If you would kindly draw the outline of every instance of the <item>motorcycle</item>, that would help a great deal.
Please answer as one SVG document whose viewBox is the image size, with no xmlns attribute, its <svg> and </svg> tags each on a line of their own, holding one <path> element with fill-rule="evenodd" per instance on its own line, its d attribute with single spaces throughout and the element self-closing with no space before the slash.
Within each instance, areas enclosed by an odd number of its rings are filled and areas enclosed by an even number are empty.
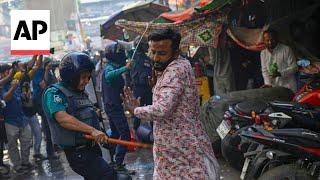
<svg viewBox="0 0 320 180">
<path fill-rule="evenodd" d="M 293 102 L 296 102 L 302 104 L 306 104 L 314 106 L 320 106 L 320 78 L 318 73 L 317 75 L 313 75 L 309 76 L 306 77 L 311 79 L 311 81 L 307 82 L 295 95 L 293 99 Z"/>
<path fill-rule="evenodd" d="M 281 128 L 285 127 L 292 121 L 292 117 L 289 116 L 282 112 L 272 112 L 270 104 L 265 104 L 265 106 L 259 106 L 259 103 L 251 102 L 244 102 L 238 104 L 234 106 L 230 106 L 228 111 L 224 114 L 224 119 L 221 124 L 217 129 L 217 131 L 221 138 L 221 151 L 224 158 L 232 167 L 236 169 L 241 170 L 244 162 L 244 157 L 243 155 L 247 150 L 250 144 L 250 143 L 240 145 L 241 141 L 239 134 L 245 129 L 249 126 L 253 124 L 264 124 L 268 126 L 268 129 Z M 241 107 L 246 104 L 252 106 L 247 109 L 255 109 L 252 112 L 246 111 Z"/>
<path fill-rule="evenodd" d="M 292 119 L 292 121 L 288 121 L 283 124 L 278 124 L 279 128 L 283 128 L 284 126 L 292 128 L 299 127 L 317 131 L 320 129 L 320 108 L 312 106 L 307 105 L 303 105 L 293 102 L 289 102 L 273 101 L 268 103 L 257 101 L 246 101 L 231 105 L 224 115 L 223 120 L 217 129 L 219 136 L 223 139 L 228 133 L 233 132 L 247 126 L 254 124 L 258 117 L 263 118 L 269 117 L 270 118 L 277 118 Z"/>
<path fill-rule="evenodd" d="M 308 76 L 312 80 L 305 84 L 296 94 L 293 99 L 293 102 L 282 102 L 276 101 L 267 103 L 259 101 L 246 101 L 230 105 L 224 115 L 223 120 L 217 129 L 217 131 L 221 139 L 221 149 L 222 155 L 229 164 L 236 169 L 240 170 L 244 162 L 243 154 L 247 149 L 239 149 L 240 139 L 239 134 L 242 128 L 249 126 L 255 123 L 256 116 L 261 117 L 267 117 L 271 114 L 270 118 L 281 118 L 291 120 L 277 126 L 280 128 L 288 127 L 289 128 L 297 128 L 299 127 L 315 131 L 319 131 L 320 127 L 320 108 L 312 105 L 320 104 L 320 99 L 317 100 L 311 97 L 320 96 L 320 80 L 315 77 L 317 76 Z"/>
<path fill-rule="evenodd" d="M 320 179 L 320 134 L 309 130 L 300 128 L 267 130 L 261 126 L 253 125 L 240 133 L 242 140 L 252 142 L 250 143 L 256 147 L 248 150 L 245 154 L 245 160 L 240 178 L 246 180 L 269 180 L 274 179 L 281 180 L 283 179 L 290 180 L 294 179 L 299 180 L 303 180 Z"/>
<path fill-rule="evenodd" d="M 240 102 L 230 105 L 228 109 L 225 113 L 223 118 L 224 120 L 217 129 L 217 131 L 222 140 L 226 133 L 232 128 L 239 129 L 246 126 L 253 124 L 253 120 L 256 114 L 261 114 L 259 115 L 268 114 L 274 112 L 283 112 L 288 115 L 293 117 L 294 120 L 297 119 L 297 121 L 293 121 L 294 124 L 289 125 L 301 127 L 308 129 L 315 130 L 319 128 L 317 120 L 320 118 L 320 80 L 319 75 L 304 75 L 304 79 L 309 79 L 309 81 L 296 93 L 291 102 L 282 102 L 276 101 L 267 103 L 260 101 L 248 101 Z M 309 120 L 311 122 L 304 122 Z"/>
</svg>

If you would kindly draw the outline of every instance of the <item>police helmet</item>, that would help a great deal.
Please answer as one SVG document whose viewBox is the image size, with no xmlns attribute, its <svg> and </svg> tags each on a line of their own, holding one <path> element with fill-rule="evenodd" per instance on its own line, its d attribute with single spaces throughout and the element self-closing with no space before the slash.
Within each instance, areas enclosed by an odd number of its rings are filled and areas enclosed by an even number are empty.
<svg viewBox="0 0 320 180">
<path fill-rule="evenodd" d="M 108 45 L 107 45 L 105 49 L 105 57 L 111 62 L 113 62 L 119 64 L 125 64 L 126 60 L 126 56 L 125 51 L 121 48 L 117 46 L 119 46 L 118 43 L 113 43 Z"/>
<path fill-rule="evenodd" d="M 90 57 L 84 53 L 80 52 L 72 52 L 67 54 L 63 57 L 59 66 L 59 72 L 63 83 L 64 83 L 68 86 L 74 89 L 76 89 L 80 79 L 80 73 L 85 72 L 89 72 L 91 73 L 94 68 L 94 65 L 92 61 L 91 63 Z"/>
</svg>

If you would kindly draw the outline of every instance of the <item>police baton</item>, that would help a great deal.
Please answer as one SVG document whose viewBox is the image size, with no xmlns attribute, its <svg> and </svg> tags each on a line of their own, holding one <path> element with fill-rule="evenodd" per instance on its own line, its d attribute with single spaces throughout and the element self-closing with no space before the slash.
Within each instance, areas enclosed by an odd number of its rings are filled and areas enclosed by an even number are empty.
<svg viewBox="0 0 320 180">
<path fill-rule="evenodd" d="M 133 146 L 146 149 L 152 149 L 153 146 L 151 144 L 147 144 L 143 143 L 135 142 L 128 141 L 116 139 L 107 137 L 106 135 L 103 139 L 103 142 L 107 144 L 114 144 L 126 146 Z M 94 140 L 96 139 L 92 136 L 90 135 L 85 135 L 85 139 L 86 138 L 90 140 Z"/>
</svg>

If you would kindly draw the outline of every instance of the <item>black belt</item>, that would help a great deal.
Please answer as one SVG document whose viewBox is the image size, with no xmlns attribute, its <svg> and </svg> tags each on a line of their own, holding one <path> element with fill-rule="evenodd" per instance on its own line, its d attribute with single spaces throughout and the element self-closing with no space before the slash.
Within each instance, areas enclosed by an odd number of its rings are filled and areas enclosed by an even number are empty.
<svg viewBox="0 0 320 180">
<path fill-rule="evenodd" d="M 64 148 L 65 153 L 66 152 L 77 151 L 85 149 L 89 149 L 95 147 L 97 144 L 94 142 L 86 144 L 85 144 L 73 146 L 73 147 Z"/>
</svg>

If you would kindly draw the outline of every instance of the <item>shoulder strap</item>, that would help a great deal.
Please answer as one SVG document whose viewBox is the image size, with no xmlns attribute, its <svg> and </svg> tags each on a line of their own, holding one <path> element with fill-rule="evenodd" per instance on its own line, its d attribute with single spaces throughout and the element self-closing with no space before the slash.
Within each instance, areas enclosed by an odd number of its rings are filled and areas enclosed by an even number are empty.
<svg viewBox="0 0 320 180">
<path fill-rule="evenodd" d="M 64 87 L 58 84 L 53 84 L 49 86 L 54 87 L 58 89 L 68 98 L 72 97 L 73 95 L 73 93 L 71 91 Z"/>
</svg>

